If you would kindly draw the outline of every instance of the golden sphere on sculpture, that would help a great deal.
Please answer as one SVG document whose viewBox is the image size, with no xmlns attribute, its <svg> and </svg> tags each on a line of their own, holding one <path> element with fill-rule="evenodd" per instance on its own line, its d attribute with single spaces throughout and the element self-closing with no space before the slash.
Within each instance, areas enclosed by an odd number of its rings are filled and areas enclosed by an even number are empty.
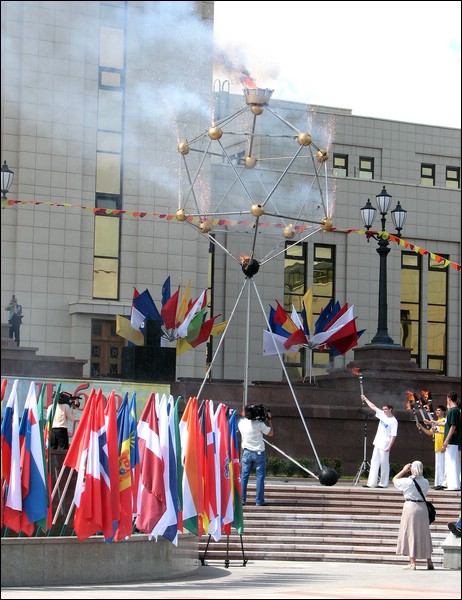
<svg viewBox="0 0 462 600">
<path fill-rule="evenodd" d="M 190 150 L 190 146 L 188 142 L 186 141 L 181 141 L 178 145 L 178 150 L 182 155 L 186 155 L 188 154 Z"/>
<path fill-rule="evenodd" d="M 325 150 L 318 150 L 316 156 L 318 161 L 322 163 L 328 160 L 329 156 L 328 152 Z"/>
<path fill-rule="evenodd" d="M 293 238 L 295 235 L 295 230 L 292 224 L 290 224 L 284 228 L 283 233 L 284 237 L 287 239 L 293 239 Z"/>
<path fill-rule="evenodd" d="M 181 222 L 183 222 L 187 219 L 187 215 L 184 209 L 178 209 L 176 212 L 176 219 Z"/>
<path fill-rule="evenodd" d="M 252 105 L 250 110 L 251 110 L 252 113 L 257 116 L 262 114 L 264 110 L 263 106 L 259 105 Z"/>
<path fill-rule="evenodd" d="M 255 217 L 261 217 L 264 213 L 265 212 L 263 207 L 262 206 L 258 204 L 254 204 L 251 208 L 251 214 Z"/>
<path fill-rule="evenodd" d="M 244 164 L 246 168 L 251 169 L 252 169 L 256 166 L 257 160 L 256 158 L 250 156 L 246 156 L 244 160 Z"/>
<path fill-rule="evenodd" d="M 219 140 L 222 136 L 222 132 L 220 128 L 218 127 L 210 127 L 208 131 L 208 136 L 213 140 Z"/>
<path fill-rule="evenodd" d="M 210 222 L 204 221 L 200 223 L 199 227 L 203 234 L 204 233 L 208 233 L 211 229 L 211 224 L 209 223 Z"/>
<path fill-rule="evenodd" d="M 328 230 L 332 228 L 333 223 L 332 219 L 326 217 L 321 220 L 321 226 L 324 231 Z"/>
<path fill-rule="evenodd" d="M 300 146 L 307 146 L 311 144 L 312 142 L 312 138 L 310 134 L 306 132 L 298 133 L 297 140 Z"/>
</svg>

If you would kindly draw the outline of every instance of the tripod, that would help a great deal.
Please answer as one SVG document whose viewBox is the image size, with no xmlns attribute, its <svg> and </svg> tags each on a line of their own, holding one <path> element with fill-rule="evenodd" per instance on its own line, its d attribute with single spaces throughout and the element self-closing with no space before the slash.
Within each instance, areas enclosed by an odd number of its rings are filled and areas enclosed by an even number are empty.
<svg viewBox="0 0 462 600">
<path fill-rule="evenodd" d="M 355 487 L 358 483 L 362 474 L 369 468 L 370 468 L 370 464 L 367 460 L 367 426 L 368 420 L 371 416 L 366 414 L 364 421 L 364 433 L 363 456 L 363 460 L 357 473 L 354 482 Z"/>
</svg>

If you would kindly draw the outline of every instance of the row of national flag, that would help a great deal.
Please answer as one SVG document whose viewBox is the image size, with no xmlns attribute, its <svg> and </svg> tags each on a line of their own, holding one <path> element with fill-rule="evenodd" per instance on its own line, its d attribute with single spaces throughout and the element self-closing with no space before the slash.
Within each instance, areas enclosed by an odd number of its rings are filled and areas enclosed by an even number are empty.
<svg viewBox="0 0 462 600">
<path fill-rule="evenodd" d="M 74 532 L 80 541 L 101 532 L 106 542 L 127 540 L 136 530 L 158 540 L 159 534 L 177 546 L 179 533 L 187 531 L 199 536 L 207 534 L 217 541 L 234 527 L 239 534 L 243 533 L 242 497 L 236 411 L 221 403 L 215 408 L 212 400 L 189 399 L 181 416 L 179 412 L 180 398 L 175 402 L 172 396 L 151 393 L 138 422 L 136 411 L 136 391 L 129 402 L 128 392 L 117 411 L 114 391 L 105 399 L 101 390 L 92 389 L 85 403 L 80 420 L 62 467 L 74 470 L 77 475 L 72 499 Z M 47 412 L 48 424 L 40 417 L 44 413 L 42 392 L 38 402 L 34 382 L 30 386 L 21 419 L 18 413 L 17 379 L 15 380 L 6 404 L 1 429 L 2 473 L 2 526 L 29 536 L 40 530 L 48 531 L 53 527 L 51 483 L 48 460 L 48 434 L 55 404 Z"/>
<path fill-rule="evenodd" d="M 263 331 L 263 355 L 270 355 L 296 351 L 301 347 L 329 349 L 333 356 L 343 355 L 358 344 L 358 340 L 365 330 L 358 331 L 356 327 L 356 318 L 353 313 L 354 305 L 349 307 L 347 302 L 342 306 L 331 299 L 321 311 L 314 325 L 312 325 L 312 292 L 311 287 L 302 298 L 302 310 L 300 315 L 293 305 L 290 316 L 278 301 L 275 310 L 271 305 L 268 320 L 269 328 Z"/>
<path fill-rule="evenodd" d="M 205 289 L 195 300 L 190 298 L 190 281 L 188 280 L 184 293 L 180 294 L 180 285 L 173 294 L 171 293 L 170 276 L 168 276 L 162 287 L 162 301 L 161 310 L 158 309 L 148 289 L 140 292 L 134 287 L 130 319 L 117 315 L 116 328 L 116 333 L 136 345 L 144 345 L 144 329 L 146 320 L 155 320 L 161 323 L 162 336 L 161 343 L 167 343 L 176 342 L 176 356 L 195 348 L 208 340 L 210 336 L 220 336 L 227 326 L 227 322 L 215 323 L 220 314 L 207 319 L 207 293 Z"/>
</svg>

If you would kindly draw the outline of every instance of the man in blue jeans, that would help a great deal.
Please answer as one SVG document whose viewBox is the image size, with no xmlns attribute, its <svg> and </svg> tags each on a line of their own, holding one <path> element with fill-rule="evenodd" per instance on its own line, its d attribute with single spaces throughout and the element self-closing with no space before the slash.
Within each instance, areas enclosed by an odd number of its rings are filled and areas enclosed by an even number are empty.
<svg viewBox="0 0 462 600">
<path fill-rule="evenodd" d="M 256 506 L 265 506 L 264 492 L 266 472 L 266 458 L 265 443 L 263 437 L 264 435 L 273 436 L 273 430 L 271 413 L 261 406 L 247 405 L 245 408 L 244 417 L 239 420 L 238 427 L 242 437 L 241 448 L 242 452 L 241 465 L 242 495 L 242 502 L 245 506 L 248 481 L 251 471 L 255 469 L 256 477 Z M 262 415 L 262 411 L 257 409 L 263 409 L 264 415 Z"/>
</svg>

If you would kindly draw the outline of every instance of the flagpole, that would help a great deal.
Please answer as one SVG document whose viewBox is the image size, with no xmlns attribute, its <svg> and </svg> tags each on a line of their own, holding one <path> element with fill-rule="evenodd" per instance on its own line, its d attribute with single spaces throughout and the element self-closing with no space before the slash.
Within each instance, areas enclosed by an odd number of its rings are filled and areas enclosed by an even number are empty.
<svg viewBox="0 0 462 600">
<path fill-rule="evenodd" d="M 48 536 L 50 536 L 53 528 L 58 518 L 59 511 L 60 511 L 67 493 L 68 488 L 70 484 L 73 472 L 73 469 L 70 469 L 66 483 L 63 492 L 61 496 L 54 516 L 52 522 L 50 529 L 48 531 Z M 56 489 L 56 484 L 55 487 Z"/>
<path fill-rule="evenodd" d="M 304 427 L 320 469 L 324 468 L 318 456 L 311 437 L 298 401 L 294 390 L 290 380 L 289 376 L 279 349 L 275 343 L 275 347 L 283 370 L 294 400 L 298 410 Z M 263 315 L 265 319 L 268 329 L 268 330 L 272 331 L 261 299 L 256 285 L 252 278 L 253 286 L 261 307 Z"/>
<path fill-rule="evenodd" d="M 249 355 L 250 333 L 250 302 L 251 304 L 250 295 L 251 289 L 248 285 L 247 304 L 247 318 L 245 355 L 244 374 L 244 381 L 243 410 L 247 406 L 248 396 L 248 375 Z"/>
</svg>

